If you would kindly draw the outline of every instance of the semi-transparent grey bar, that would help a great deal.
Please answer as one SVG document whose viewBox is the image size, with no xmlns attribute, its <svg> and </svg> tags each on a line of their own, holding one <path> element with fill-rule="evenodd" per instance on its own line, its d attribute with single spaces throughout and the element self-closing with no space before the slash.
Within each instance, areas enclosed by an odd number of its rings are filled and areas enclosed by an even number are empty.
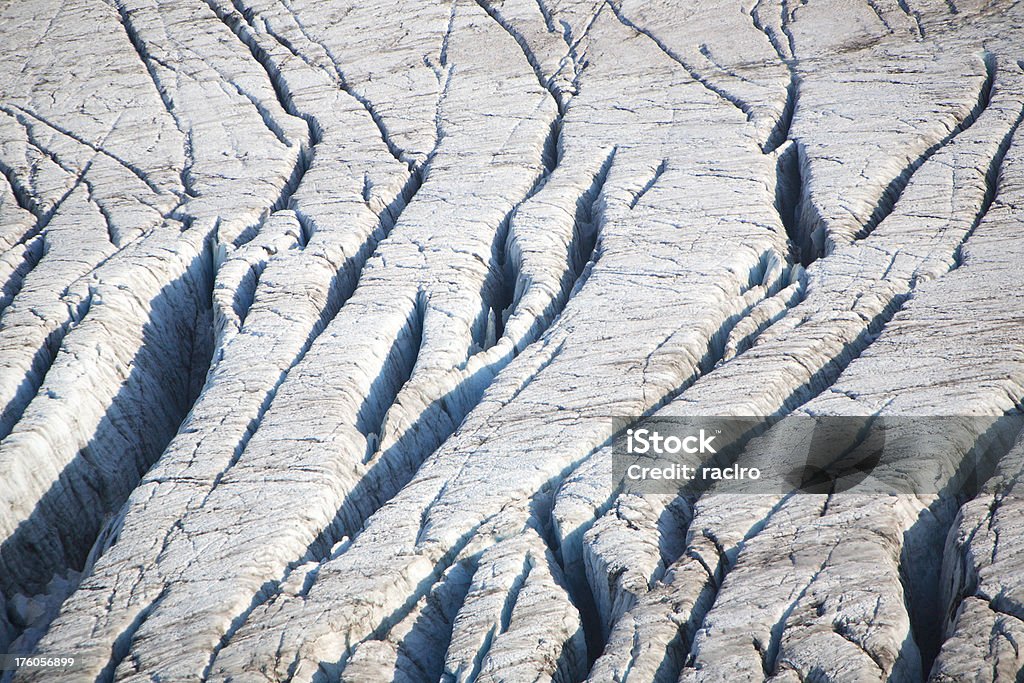
<svg viewBox="0 0 1024 683">
<path fill-rule="evenodd" d="M 816 416 L 797 414 L 781 418 L 729 417 L 675 417 L 615 418 L 612 458 L 613 485 L 626 492 L 638 494 L 677 494 L 695 497 L 706 492 L 786 495 L 805 493 L 817 494 L 928 495 L 971 495 L 996 482 L 1005 482 L 1000 492 L 1011 496 L 1018 474 L 1024 474 L 1024 415 L 984 416 Z M 1019 489 L 1024 494 L 1024 475 Z"/>
</svg>

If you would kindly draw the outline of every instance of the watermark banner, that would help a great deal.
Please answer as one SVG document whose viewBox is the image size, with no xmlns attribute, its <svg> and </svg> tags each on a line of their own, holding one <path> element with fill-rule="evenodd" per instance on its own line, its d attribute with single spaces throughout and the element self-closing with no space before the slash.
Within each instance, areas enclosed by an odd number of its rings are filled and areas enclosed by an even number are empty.
<svg viewBox="0 0 1024 683">
<path fill-rule="evenodd" d="M 852 493 L 886 495 L 976 492 L 1011 448 L 1024 426 L 1024 416 L 815 416 L 799 414 L 778 418 L 724 417 L 675 417 L 615 418 L 612 452 L 613 483 L 627 493 L 698 495 L 705 492 L 787 495 L 795 493 L 832 494 Z"/>
</svg>

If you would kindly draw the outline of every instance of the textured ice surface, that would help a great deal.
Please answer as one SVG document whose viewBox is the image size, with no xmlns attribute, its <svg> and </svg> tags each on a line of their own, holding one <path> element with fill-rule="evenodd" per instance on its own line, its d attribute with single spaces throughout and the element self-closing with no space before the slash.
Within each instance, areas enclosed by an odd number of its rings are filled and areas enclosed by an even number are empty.
<svg viewBox="0 0 1024 683">
<path fill-rule="evenodd" d="M 1024 669 L 1024 518 L 1021 441 L 995 444 L 1005 456 L 970 490 L 954 486 L 962 456 L 983 438 L 966 419 L 932 455 L 928 493 L 890 497 L 846 495 L 742 496 L 711 488 L 698 497 L 622 494 L 611 481 L 613 416 L 997 416 L 1021 411 L 1024 379 L 1024 11 L 1019 3 L 936 0 L 451 0 L 33 0 L 0 6 L 0 653 L 75 654 L 74 668 L 8 673 L 15 681 L 843 681 L 1019 681 Z"/>
</svg>

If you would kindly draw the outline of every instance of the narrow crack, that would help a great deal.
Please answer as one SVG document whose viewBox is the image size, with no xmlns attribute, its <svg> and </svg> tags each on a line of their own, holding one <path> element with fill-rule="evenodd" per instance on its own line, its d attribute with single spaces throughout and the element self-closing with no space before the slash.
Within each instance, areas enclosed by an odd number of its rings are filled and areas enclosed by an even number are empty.
<svg viewBox="0 0 1024 683">
<path fill-rule="evenodd" d="M 22 288 L 26 277 L 38 264 L 45 251 L 45 236 L 40 235 L 21 245 L 20 261 L 17 266 L 13 267 L 0 287 L 0 321 L 6 307 L 15 299 Z M 5 257 L 9 254 L 13 254 L 15 250 L 11 250 L 3 254 L 0 258 Z"/>
<path fill-rule="evenodd" d="M 14 169 L 0 158 L 0 171 L 6 179 L 18 207 L 32 215 L 38 220 L 40 217 L 39 210 L 28 189 L 23 185 Z M 23 242 L 28 238 L 22 237 Z"/>
<path fill-rule="evenodd" d="M 668 168 L 668 159 L 662 159 L 651 178 L 645 184 L 634 196 L 629 203 L 629 208 L 634 209 L 640 201 L 655 185 Z"/>
<path fill-rule="evenodd" d="M 804 585 L 798 594 L 785 609 L 771 629 L 769 643 L 762 656 L 762 669 L 766 680 L 777 672 L 779 655 L 782 637 L 787 622 L 792 613 L 815 581 L 824 570 L 831 560 L 832 553 L 831 551 Z"/>
<path fill-rule="evenodd" d="M 121 664 L 130 656 L 130 644 L 134 635 L 149 616 L 166 597 L 170 590 L 169 586 L 165 587 L 156 598 L 140 611 L 129 625 L 117 636 L 112 647 L 111 657 L 107 664 L 99 673 L 96 678 L 96 683 L 114 683 L 116 671 Z M 140 668 L 137 662 L 135 666 L 136 672 Z"/>
<path fill-rule="evenodd" d="M 912 10 L 907 1 L 908 0 L 897 0 L 897 3 L 902 12 L 915 21 L 916 32 L 919 40 L 923 40 L 926 36 L 926 31 L 922 19 L 921 12 L 917 10 Z"/>
<path fill-rule="evenodd" d="M 504 603 L 500 614 L 497 632 L 492 628 L 488 633 L 473 659 L 473 668 L 465 680 L 471 683 L 478 680 L 484 662 L 491 649 L 495 637 L 507 631 L 511 622 L 512 613 L 518 600 L 519 594 L 523 588 L 533 568 L 534 560 L 528 552 L 524 558 L 522 570 L 515 578 L 506 593 Z"/>
<path fill-rule="evenodd" d="M 35 112 L 16 105 L 0 105 L 0 110 L 12 117 L 17 119 L 28 129 L 28 124 L 23 117 L 29 117 L 68 138 L 92 150 L 96 153 L 108 157 L 131 173 L 150 189 L 156 195 L 166 194 L 165 190 L 156 185 L 146 177 L 145 172 L 129 162 L 102 148 L 101 144 L 92 143 L 69 129 L 47 119 Z M 115 121 L 112 131 L 118 125 Z"/>
<path fill-rule="evenodd" d="M 160 81 L 144 43 L 128 11 L 122 2 L 119 0 L 113 4 L 118 13 L 120 22 L 128 38 L 146 71 L 165 109 L 175 123 L 178 130 L 186 139 L 184 150 L 185 161 L 180 176 L 180 182 L 185 196 L 195 196 L 196 192 L 192 186 L 189 177 L 189 172 L 193 164 L 189 136 L 175 112 L 173 99 L 161 85 Z"/>
<path fill-rule="evenodd" d="M 977 101 L 965 118 L 945 136 L 907 164 L 905 168 L 888 183 L 881 193 L 874 209 L 859 231 L 855 234 L 855 239 L 862 239 L 871 234 L 876 227 L 892 213 L 903 192 L 918 169 L 939 150 L 953 141 L 963 132 L 968 130 L 989 105 L 996 72 L 996 62 L 993 53 L 986 53 L 984 60 L 986 71 L 986 76 L 978 93 Z"/>
<path fill-rule="evenodd" d="M 653 33 L 649 30 L 639 26 L 626 17 L 622 11 L 621 5 L 616 5 L 614 0 L 605 0 L 608 6 L 622 24 L 635 32 L 648 38 L 668 57 L 683 68 L 692 79 L 725 102 L 733 106 L 746 116 L 748 121 L 752 121 L 753 113 L 752 107 L 740 98 L 730 93 L 699 73 L 696 68 Z"/>
<path fill-rule="evenodd" d="M 322 50 L 331 61 L 334 67 L 333 75 L 321 68 L 335 83 L 337 87 L 355 100 L 366 112 L 379 130 L 381 139 L 391 155 L 415 174 L 422 176 L 422 169 L 418 167 L 406 151 L 398 147 L 388 132 L 381 116 L 369 99 L 359 94 L 348 82 L 335 55 L 324 43 L 314 40 L 297 14 L 287 5 L 283 5 L 288 9 L 304 37 Z M 218 17 L 250 50 L 267 72 L 276 90 L 282 95 L 288 90 L 280 78 L 280 73 L 270 56 L 259 44 L 258 36 L 262 34 L 255 26 L 255 13 L 244 6 L 242 0 L 232 0 L 233 12 L 228 12 L 218 6 L 218 0 L 205 0 Z M 267 35 L 291 53 L 301 57 L 293 47 L 268 30 L 262 35 Z M 286 98 L 281 104 L 289 111 L 285 103 L 291 100 Z"/>
<path fill-rule="evenodd" d="M 986 191 L 982 206 L 976 215 L 974 221 L 961 242 L 957 247 L 954 256 L 954 264 L 951 270 L 959 268 L 964 263 L 963 248 L 987 215 L 989 210 L 997 198 L 998 188 L 1003 162 L 1015 135 L 1024 120 L 1024 107 L 998 145 L 997 151 L 990 163 L 986 173 Z"/>
<path fill-rule="evenodd" d="M 549 92 L 557 106 L 560 117 L 564 115 L 567 102 L 564 95 L 554 84 L 555 73 L 545 78 L 540 61 L 524 35 L 516 29 L 514 25 L 502 16 L 491 0 L 476 0 L 477 4 L 500 26 L 516 41 L 536 76 L 539 84 Z M 541 5 L 542 14 L 550 31 L 554 32 L 550 14 L 544 14 L 544 9 Z"/>
</svg>

